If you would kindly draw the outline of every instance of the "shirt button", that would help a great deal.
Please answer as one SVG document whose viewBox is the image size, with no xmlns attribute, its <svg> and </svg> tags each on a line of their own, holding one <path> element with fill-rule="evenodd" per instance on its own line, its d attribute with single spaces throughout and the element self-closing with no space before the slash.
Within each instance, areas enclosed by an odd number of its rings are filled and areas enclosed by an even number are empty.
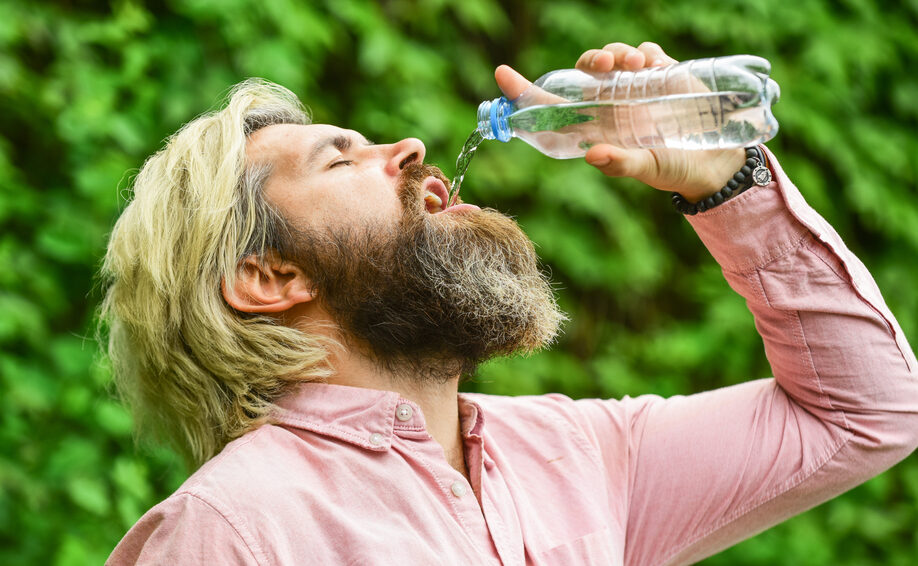
<svg viewBox="0 0 918 566">
<path fill-rule="evenodd" d="M 404 422 L 410 420 L 413 415 L 413 411 L 412 407 L 408 404 L 402 404 L 397 407 L 396 414 L 396 418 L 400 421 Z"/>
<path fill-rule="evenodd" d="M 378 433 L 374 433 L 370 435 L 369 440 L 370 443 L 375 446 L 379 446 L 383 444 L 384 438 L 382 434 Z"/>
<path fill-rule="evenodd" d="M 464 496 L 467 492 L 467 488 L 464 482 L 457 480 L 452 484 L 450 488 L 452 492 L 455 497 L 460 498 Z"/>
</svg>

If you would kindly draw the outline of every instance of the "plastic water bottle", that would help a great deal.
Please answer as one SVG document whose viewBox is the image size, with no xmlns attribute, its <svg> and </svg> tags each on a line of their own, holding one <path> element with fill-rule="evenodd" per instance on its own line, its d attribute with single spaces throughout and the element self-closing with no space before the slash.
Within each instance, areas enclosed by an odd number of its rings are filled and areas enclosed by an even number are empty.
<svg viewBox="0 0 918 566">
<path fill-rule="evenodd" d="M 553 71 L 541 77 L 512 102 L 503 97 L 481 103 L 478 110 L 478 132 L 483 138 L 507 141 L 516 136 L 549 156 L 563 159 L 583 156 L 590 147 L 601 142 L 627 148 L 725 149 L 749 146 L 772 139 L 779 128 L 770 108 L 779 98 L 780 88 L 769 76 L 771 64 L 764 59 L 750 54 L 685 61 L 667 66 L 597 74 L 571 69 Z"/>
</svg>

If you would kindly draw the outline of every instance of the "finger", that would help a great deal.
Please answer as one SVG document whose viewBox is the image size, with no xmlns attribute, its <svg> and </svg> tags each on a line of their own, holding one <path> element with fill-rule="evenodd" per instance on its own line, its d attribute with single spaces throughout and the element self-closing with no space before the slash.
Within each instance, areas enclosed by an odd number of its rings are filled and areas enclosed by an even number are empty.
<svg viewBox="0 0 918 566">
<path fill-rule="evenodd" d="M 644 42 L 639 45 L 637 49 L 645 55 L 646 66 L 661 66 L 676 63 L 677 61 L 671 57 L 668 56 L 659 45 L 653 42 Z"/>
<path fill-rule="evenodd" d="M 606 144 L 598 144 L 589 149 L 585 156 L 586 162 L 595 167 L 608 176 L 615 177 L 633 177 L 639 179 L 645 178 L 650 170 L 653 158 L 651 152 L 636 150 L 629 150 Z"/>
<path fill-rule="evenodd" d="M 614 64 L 615 58 L 613 53 L 599 49 L 590 49 L 579 58 L 575 67 L 580 70 L 590 72 L 607 72 L 611 70 Z"/>
<path fill-rule="evenodd" d="M 614 57 L 614 63 L 612 68 L 603 70 L 621 69 L 619 70 L 636 70 L 644 67 L 645 57 L 644 53 L 632 46 L 620 42 L 616 42 L 605 45 L 603 50 L 612 53 Z"/>
<path fill-rule="evenodd" d="M 532 83 L 519 73 L 507 65 L 500 65 L 495 72 L 495 78 L 500 89 L 509 100 L 513 100 L 520 96 Z"/>
<path fill-rule="evenodd" d="M 567 99 L 542 89 L 534 85 L 519 73 L 507 65 L 500 65 L 495 72 L 495 78 L 499 87 L 507 99 L 514 101 L 518 98 L 526 91 L 529 104 L 555 104 L 569 102 Z"/>
</svg>

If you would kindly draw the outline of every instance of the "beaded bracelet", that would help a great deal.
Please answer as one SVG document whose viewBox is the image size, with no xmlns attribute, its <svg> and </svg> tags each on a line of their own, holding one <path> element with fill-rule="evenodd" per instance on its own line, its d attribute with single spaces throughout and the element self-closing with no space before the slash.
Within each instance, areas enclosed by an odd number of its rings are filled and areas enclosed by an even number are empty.
<svg viewBox="0 0 918 566">
<path fill-rule="evenodd" d="M 746 161 L 743 167 L 728 181 L 726 185 L 717 192 L 695 203 L 691 203 L 680 194 L 675 191 L 672 195 L 672 202 L 677 211 L 685 215 L 692 215 L 709 210 L 738 195 L 753 185 L 765 186 L 771 182 L 772 176 L 766 165 L 765 153 L 757 146 L 745 148 Z"/>
</svg>

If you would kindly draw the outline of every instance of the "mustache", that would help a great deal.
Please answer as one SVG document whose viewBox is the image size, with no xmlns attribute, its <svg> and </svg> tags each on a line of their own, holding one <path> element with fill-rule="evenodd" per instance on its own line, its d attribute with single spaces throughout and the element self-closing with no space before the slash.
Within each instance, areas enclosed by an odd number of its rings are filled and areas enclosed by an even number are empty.
<svg viewBox="0 0 918 566">
<path fill-rule="evenodd" d="M 451 182 L 439 167 L 430 164 L 426 164 L 418 162 L 411 162 L 400 172 L 399 179 L 399 189 L 401 198 L 420 196 L 423 181 L 430 176 L 440 179 L 446 186 L 447 192 L 451 192 Z"/>
</svg>

